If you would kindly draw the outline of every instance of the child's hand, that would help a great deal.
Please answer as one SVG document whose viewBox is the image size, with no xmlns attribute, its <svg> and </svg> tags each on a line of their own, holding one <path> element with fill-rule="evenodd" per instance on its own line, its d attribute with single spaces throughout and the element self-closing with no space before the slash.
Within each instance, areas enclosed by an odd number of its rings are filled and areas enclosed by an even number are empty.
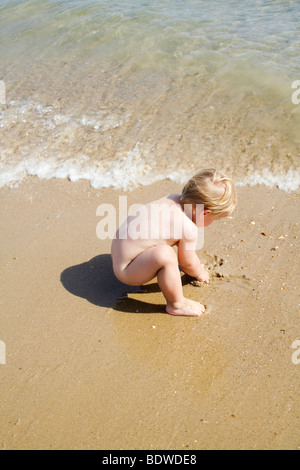
<svg viewBox="0 0 300 470">
<path fill-rule="evenodd" d="M 201 271 L 197 277 L 197 281 L 204 282 L 208 284 L 210 281 L 210 276 L 208 272 L 206 270 L 204 266 L 205 265 L 201 265 Z"/>
</svg>

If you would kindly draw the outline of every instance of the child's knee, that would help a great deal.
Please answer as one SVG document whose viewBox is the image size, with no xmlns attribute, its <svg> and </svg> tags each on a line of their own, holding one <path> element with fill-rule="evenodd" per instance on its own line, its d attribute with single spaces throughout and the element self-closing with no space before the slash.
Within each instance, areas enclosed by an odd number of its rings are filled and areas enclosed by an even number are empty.
<svg viewBox="0 0 300 470">
<path fill-rule="evenodd" d="M 168 263 L 178 264 L 177 256 L 175 252 L 171 246 L 167 245 L 158 245 L 156 248 L 156 255 L 159 262 L 163 265 L 170 264 Z"/>
</svg>

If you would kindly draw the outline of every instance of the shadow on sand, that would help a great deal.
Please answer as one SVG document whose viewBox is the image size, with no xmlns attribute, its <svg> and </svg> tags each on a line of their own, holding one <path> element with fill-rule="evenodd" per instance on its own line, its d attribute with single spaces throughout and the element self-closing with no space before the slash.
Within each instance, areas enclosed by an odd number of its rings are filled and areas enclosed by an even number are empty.
<svg viewBox="0 0 300 470">
<path fill-rule="evenodd" d="M 128 286 L 120 282 L 115 276 L 113 270 L 111 256 L 108 254 L 103 254 L 95 257 L 89 261 L 76 266 L 72 266 L 64 270 L 61 275 L 61 282 L 66 290 L 74 295 L 85 299 L 95 305 L 107 308 L 112 308 L 116 310 L 131 313 L 165 313 L 165 305 L 152 304 L 127 297 L 129 293 L 144 293 L 161 292 L 157 283 L 147 285 L 139 287 Z"/>
</svg>

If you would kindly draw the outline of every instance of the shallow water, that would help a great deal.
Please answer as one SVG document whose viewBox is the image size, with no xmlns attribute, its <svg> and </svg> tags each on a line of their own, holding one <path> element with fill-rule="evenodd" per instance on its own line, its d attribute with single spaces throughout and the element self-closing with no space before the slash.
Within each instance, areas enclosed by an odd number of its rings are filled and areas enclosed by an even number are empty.
<svg viewBox="0 0 300 470">
<path fill-rule="evenodd" d="M 134 0 L 130 2 L 98 0 L 79 1 L 39 0 L 28 1 L 2 0 L 0 11 L 0 80 L 6 84 L 5 104 L 0 105 L 0 185 L 15 185 L 29 173 L 44 178 L 56 177 L 87 178 L 94 187 L 111 186 L 126 189 L 167 177 L 182 182 L 199 168 L 212 166 L 224 168 L 240 183 L 277 185 L 287 190 L 299 187 L 300 105 L 292 103 L 292 83 L 300 79 L 300 1 L 266 0 L 225 1 Z"/>
</svg>

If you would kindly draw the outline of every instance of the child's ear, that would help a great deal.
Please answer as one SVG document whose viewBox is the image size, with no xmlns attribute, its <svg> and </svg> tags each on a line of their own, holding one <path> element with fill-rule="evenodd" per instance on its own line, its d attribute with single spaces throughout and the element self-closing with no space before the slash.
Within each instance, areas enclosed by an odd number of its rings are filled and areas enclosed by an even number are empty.
<svg viewBox="0 0 300 470">
<path fill-rule="evenodd" d="M 204 216 L 210 214 L 211 214 L 211 210 L 204 210 Z"/>
</svg>

